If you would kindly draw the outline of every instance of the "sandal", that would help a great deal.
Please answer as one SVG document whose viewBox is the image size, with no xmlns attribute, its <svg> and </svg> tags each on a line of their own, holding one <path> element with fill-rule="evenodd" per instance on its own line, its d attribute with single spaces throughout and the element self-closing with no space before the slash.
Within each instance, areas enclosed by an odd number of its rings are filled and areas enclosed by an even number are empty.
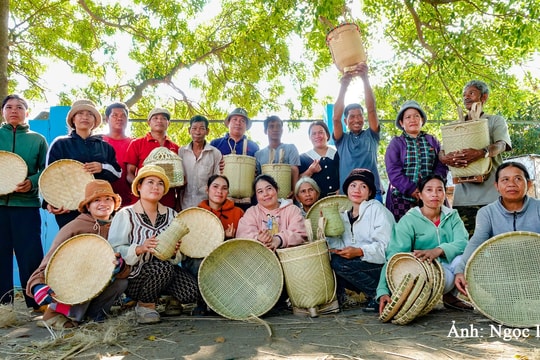
<svg viewBox="0 0 540 360">
<path fill-rule="evenodd" d="M 74 321 L 62 314 L 51 311 L 48 315 L 55 314 L 51 318 L 44 320 L 38 321 L 37 325 L 38 327 L 49 328 L 56 331 L 69 330 L 75 329 L 79 325 Z"/>
<path fill-rule="evenodd" d="M 453 295 L 448 293 L 443 295 L 443 304 L 445 308 L 463 311 L 473 311 L 474 307 L 467 303 L 461 300 Z"/>
</svg>

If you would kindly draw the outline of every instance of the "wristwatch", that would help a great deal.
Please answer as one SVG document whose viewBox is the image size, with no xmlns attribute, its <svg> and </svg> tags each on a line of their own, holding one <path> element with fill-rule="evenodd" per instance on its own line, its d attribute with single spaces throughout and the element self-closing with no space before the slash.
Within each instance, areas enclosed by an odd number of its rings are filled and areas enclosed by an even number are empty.
<svg viewBox="0 0 540 360">
<path fill-rule="evenodd" d="M 489 147 L 485 147 L 484 149 L 483 147 L 484 154 L 484 158 L 488 158 L 489 156 Z"/>
</svg>

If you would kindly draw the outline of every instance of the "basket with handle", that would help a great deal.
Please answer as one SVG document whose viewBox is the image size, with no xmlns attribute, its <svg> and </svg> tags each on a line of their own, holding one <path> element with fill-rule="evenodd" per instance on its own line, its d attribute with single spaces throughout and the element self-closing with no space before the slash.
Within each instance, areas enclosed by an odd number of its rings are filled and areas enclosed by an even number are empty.
<svg viewBox="0 0 540 360">
<path fill-rule="evenodd" d="M 223 156 L 224 164 L 223 174 L 228 178 L 230 183 L 229 190 L 230 196 L 234 198 L 244 198 L 253 196 L 252 184 L 255 178 L 256 160 L 254 157 L 246 155 L 247 151 L 247 141 L 244 139 L 243 155 L 230 154 Z"/>
<path fill-rule="evenodd" d="M 351 23 L 342 23 L 328 32 L 326 36 L 326 43 L 330 50 L 334 62 L 339 71 L 343 73 L 348 71 L 348 69 L 366 61 L 367 58 L 358 25 Z"/>
<path fill-rule="evenodd" d="M 270 149 L 269 163 L 261 166 L 261 173 L 271 175 L 277 183 L 279 188 L 278 195 L 279 198 L 287 198 L 287 197 L 291 191 L 291 165 L 283 163 L 284 154 L 284 150 L 280 148 L 278 163 L 274 163 L 274 149 Z"/>
<path fill-rule="evenodd" d="M 156 165 L 161 167 L 165 172 L 169 180 L 171 187 L 178 187 L 184 185 L 184 173 L 182 160 L 180 156 L 167 148 L 163 147 L 159 147 L 152 150 L 143 163 L 145 165 Z"/>
<path fill-rule="evenodd" d="M 164 261 L 174 256 L 176 252 L 176 245 L 180 239 L 190 232 L 190 231 L 186 224 L 177 217 L 175 217 L 171 222 L 169 226 L 162 232 L 155 237 L 159 240 L 157 246 L 155 247 L 153 255 L 160 259 Z"/>
</svg>

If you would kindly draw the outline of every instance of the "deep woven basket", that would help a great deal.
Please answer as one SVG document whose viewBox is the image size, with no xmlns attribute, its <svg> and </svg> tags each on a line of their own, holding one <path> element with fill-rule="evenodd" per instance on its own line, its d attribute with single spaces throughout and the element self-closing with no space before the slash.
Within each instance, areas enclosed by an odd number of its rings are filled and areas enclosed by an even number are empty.
<svg viewBox="0 0 540 360">
<path fill-rule="evenodd" d="M 277 183 L 279 188 L 278 195 L 279 198 L 287 198 L 287 197 L 291 191 L 291 166 L 288 164 L 265 164 L 261 166 L 261 173 L 271 175 Z"/>
<path fill-rule="evenodd" d="M 222 223 L 216 215 L 205 209 L 196 207 L 192 207 L 181 211 L 176 217 L 183 221 L 189 229 L 189 233 L 182 238 L 182 242 L 179 250 L 184 254 L 193 258 L 202 258 L 208 255 L 224 241 L 225 235 Z"/>
<path fill-rule="evenodd" d="M 519 231 L 504 233 L 493 237 L 479 246 L 471 256 L 465 268 L 465 276 L 468 286 L 469 298 L 477 310 L 495 322 L 512 327 L 534 327 L 540 324 L 540 277 L 538 273 L 538 265 L 540 261 L 540 234 L 531 232 Z"/>
<path fill-rule="evenodd" d="M 156 165 L 161 167 L 165 172 L 169 180 L 171 187 L 178 187 L 184 185 L 184 172 L 182 160 L 180 156 L 172 151 L 165 147 L 160 146 L 152 150 L 146 158 L 143 163 L 143 165 Z"/>
<path fill-rule="evenodd" d="M 317 228 L 321 210 L 321 208 L 328 204 L 338 203 L 338 209 L 340 212 L 352 209 L 352 203 L 347 196 L 343 195 L 335 195 L 326 197 L 315 202 L 307 213 L 306 218 L 310 220 L 312 228 L 312 232 L 315 236 L 317 233 Z"/>
<path fill-rule="evenodd" d="M 335 294 L 336 286 L 334 274 L 330 264 L 330 259 L 327 245 L 325 240 L 319 240 L 314 242 L 294 247 L 279 249 L 276 252 L 281 263 L 284 275 L 286 288 L 292 305 L 301 308 L 309 308 L 328 303 L 332 300 Z"/>
<path fill-rule="evenodd" d="M 199 287 L 204 300 L 213 311 L 227 318 L 235 320 L 245 320 L 249 318 L 261 316 L 270 310 L 277 303 L 283 288 L 283 274 L 279 260 L 273 252 L 257 241 L 246 239 L 232 239 L 223 243 L 214 250 L 202 261 L 198 275 Z"/>
<path fill-rule="evenodd" d="M 321 206 L 322 215 L 327 219 L 324 231 L 326 236 L 333 237 L 341 236 L 344 232 L 345 228 L 339 212 L 339 202 L 334 202 L 332 203 L 328 203 Z"/>
<path fill-rule="evenodd" d="M 234 155 L 232 154 L 223 156 L 224 166 L 223 174 L 228 178 L 230 183 L 229 190 L 229 195 L 234 198 L 244 198 L 253 196 L 252 185 L 255 178 L 256 160 L 254 157 L 245 155 Z"/>
<path fill-rule="evenodd" d="M 487 118 L 468 121 L 457 121 L 441 126 L 443 149 L 447 154 L 454 151 L 468 148 L 481 149 L 490 145 L 488 122 Z M 487 174 L 491 168 L 491 158 L 483 158 L 470 164 L 464 168 L 449 167 L 453 177 L 467 177 Z"/>
<path fill-rule="evenodd" d="M 160 259 L 164 261 L 169 259 L 175 255 L 176 251 L 176 245 L 180 239 L 190 232 L 190 230 L 185 223 L 176 217 L 171 222 L 167 228 L 162 232 L 156 236 L 156 239 L 160 241 L 158 243 L 154 250 L 153 255 Z"/>
<path fill-rule="evenodd" d="M 93 234 L 81 234 L 68 239 L 55 250 L 50 259 L 45 271 L 45 280 L 54 292 L 54 299 L 62 303 L 71 305 L 83 303 L 92 299 L 100 294 L 110 282 L 114 268 L 115 254 L 108 241 L 99 235 Z"/>
<path fill-rule="evenodd" d="M 326 37 L 326 42 L 330 50 L 334 62 L 337 68 L 343 73 L 347 68 L 361 63 L 366 61 L 366 55 L 358 25 L 351 23 L 345 23 L 336 27 L 329 32 Z"/>
<path fill-rule="evenodd" d="M 15 153 L 6 151 L 0 151 L 0 195 L 3 195 L 11 193 L 15 190 L 17 185 L 26 179 L 28 171 L 26 163 L 22 157 Z"/>
</svg>

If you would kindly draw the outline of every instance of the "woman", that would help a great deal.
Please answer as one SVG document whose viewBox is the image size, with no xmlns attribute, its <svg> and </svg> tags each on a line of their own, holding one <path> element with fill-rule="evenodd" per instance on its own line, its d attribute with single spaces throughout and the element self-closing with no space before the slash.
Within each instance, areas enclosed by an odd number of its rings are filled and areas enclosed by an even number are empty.
<svg viewBox="0 0 540 360">
<path fill-rule="evenodd" d="M 300 155 L 301 166 L 299 167 L 300 177 L 311 177 L 319 186 L 321 190 L 320 197 L 323 198 L 329 195 L 334 195 L 338 193 L 339 189 L 339 156 L 336 149 L 328 146 L 328 142 L 330 139 L 330 133 L 328 127 L 324 121 L 316 121 L 309 125 L 308 134 L 313 145 L 313 149 L 305 153 Z"/>
<path fill-rule="evenodd" d="M 47 166 L 57 160 L 64 159 L 71 159 L 76 160 L 84 164 L 84 169 L 88 172 L 93 174 L 96 179 L 106 180 L 112 182 L 120 178 L 121 174 L 121 167 L 117 162 L 115 152 L 113 147 L 102 139 L 101 135 L 93 135 L 92 131 L 100 126 L 101 122 L 101 115 L 91 100 L 77 100 L 72 105 L 70 110 L 67 115 L 66 120 L 68 126 L 71 131 L 69 135 L 57 137 L 51 144 L 47 156 Z M 78 211 L 71 211 L 61 208 L 59 209 L 47 204 L 47 210 L 55 215 L 57 223 L 60 228 L 79 215 Z"/>
<path fill-rule="evenodd" d="M 445 191 L 446 182 L 441 176 L 433 174 L 423 178 L 419 185 L 421 205 L 410 210 L 397 224 L 386 253 L 388 259 L 398 252 L 412 252 L 419 261 L 440 261 L 445 273 L 445 283 L 443 299 L 445 307 L 463 310 L 471 310 L 471 307 L 454 296 L 454 269 L 459 262 L 468 240 L 468 234 L 462 221 L 455 209 L 451 209 L 443 205 L 446 196 Z M 389 292 L 384 269 L 376 292 L 380 302 L 380 312 L 391 301 Z"/>
<path fill-rule="evenodd" d="M 498 200 L 480 209 L 477 214 L 475 231 L 467 245 L 460 262 L 456 268 L 455 285 L 460 292 L 467 295 L 467 284 L 463 273 L 467 262 L 474 251 L 483 243 L 494 236 L 507 232 L 516 231 L 527 231 L 540 233 L 540 200 L 527 196 L 528 189 L 533 185 L 526 167 L 522 164 L 517 162 L 505 162 L 498 167 L 495 174 L 495 186 L 500 195 Z"/>
<path fill-rule="evenodd" d="M 426 176 L 433 173 L 445 178 L 449 169 L 439 161 L 438 156 L 440 149 L 440 144 L 437 139 L 421 130 L 427 119 L 425 113 L 416 101 L 407 101 L 402 106 L 395 121 L 396 127 L 402 131 L 402 135 L 392 139 L 386 150 L 385 159 L 386 168 L 389 180 L 389 185 L 386 200 L 386 206 L 394 215 L 396 222 L 411 208 L 417 205 L 420 198 L 418 184 Z"/>
<path fill-rule="evenodd" d="M 315 180 L 309 177 L 303 177 L 298 180 L 295 186 L 294 193 L 297 201 L 301 210 L 303 216 L 305 217 L 307 213 L 315 202 L 319 200 L 320 193 L 321 191 Z"/>
<path fill-rule="evenodd" d="M 161 204 L 160 200 L 169 189 L 169 181 L 165 172 L 160 166 L 148 165 L 140 169 L 132 184 L 132 193 L 140 199 L 134 204 L 120 210 L 113 220 L 109 236 L 109 240 L 114 249 L 122 255 L 128 265 L 132 265 L 126 295 L 137 302 L 135 309 L 138 323 L 145 324 L 160 322 L 160 315 L 156 309 L 156 303 L 161 295 L 171 295 L 172 299 L 168 303 L 165 311 L 167 315 L 178 315 L 181 311 L 181 303 L 195 303 L 200 297 L 196 279 L 186 270 L 177 266 L 183 257 L 178 250 L 182 241 L 176 243 L 176 256 L 164 262 L 153 255 L 154 251 L 159 241 L 156 237 L 168 227 L 176 214 L 175 210 Z"/>
<path fill-rule="evenodd" d="M 276 181 L 269 175 L 263 174 L 256 177 L 253 183 L 253 188 L 258 204 L 250 207 L 239 221 L 237 233 L 237 238 L 245 238 L 254 239 L 260 242 L 273 251 L 279 248 L 283 248 L 290 247 L 302 244 L 307 239 L 307 235 L 304 220 L 300 210 L 291 200 L 285 199 L 278 199 L 278 186 Z"/>
<path fill-rule="evenodd" d="M 73 236 L 81 234 L 97 234 L 107 239 L 112 215 L 119 207 L 121 203 L 121 197 L 114 193 L 110 184 L 103 180 L 94 180 L 87 184 L 85 191 L 85 198 L 79 205 L 80 215 L 61 229 L 56 236 L 47 254 L 30 278 L 26 287 L 27 295 L 33 297 L 39 305 L 50 304 L 43 316 L 43 323 L 55 330 L 60 330 L 75 327 L 87 317 L 93 321 L 103 321 L 109 312 L 114 301 L 123 293 L 127 286 L 127 277 L 129 270 L 121 257 L 117 254 L 116 268 L 111 275 L 115 278 L 96 298 L 84 303 L 70 306 L 53 300 L 51 296 L 55 292 L 45 283 L 45 270 L 52 256 L 58 247 Z"/>
<path fill-rule="evenodd" d="M 28 279 L 43 257 L 43 251 L 41 243 L 41 219 L 39 210 L 40 202 L 38 191 L 38 179 L 45 166 L 47 143 L 43 136 L 30 130 L 26 120 L 28 113 L 28 103 L 18 95 L 11 94 L 2 100 L 2 113 L 5 121 L 0 128 L 0 150 L 15 153 L 23 159 L 27 167 L 27 173 L 25 179 L 17 185 L 12 193 L 0 195 L 0 275 L 0 304 L 13 304 L 13 255 L 15 254 L 18 266 L 21 286 L 26 287 Z M 32 298 L 25 294 L 26 305 L 37 310 L 39 307 Z M 3 173 L 9 169 L 2 169 Z"/>
<path fill-rule="evenodd" d="M 343 192 L 353 204 L 351 209 L 340 213 L 344 228 L 344 233 L 340 237 L 327 239 L 331 255 L 331 265 L 337 277 L 337 296 L 341 307 L 345 300 L 345 289 L 364 293 L 368 299 L 368 303 L 364 311 L 376 311 L 377 305 L 375 298 L 377 285 L 385 259 L 385 251 L 392 233 L 394 225 L 394 220 L 391 213 L 375 198 L 376 194 L 375 178 L 372 172 L 366 169 L 354 169 L 345 180 L 343 186 Z"/>
</svg>

